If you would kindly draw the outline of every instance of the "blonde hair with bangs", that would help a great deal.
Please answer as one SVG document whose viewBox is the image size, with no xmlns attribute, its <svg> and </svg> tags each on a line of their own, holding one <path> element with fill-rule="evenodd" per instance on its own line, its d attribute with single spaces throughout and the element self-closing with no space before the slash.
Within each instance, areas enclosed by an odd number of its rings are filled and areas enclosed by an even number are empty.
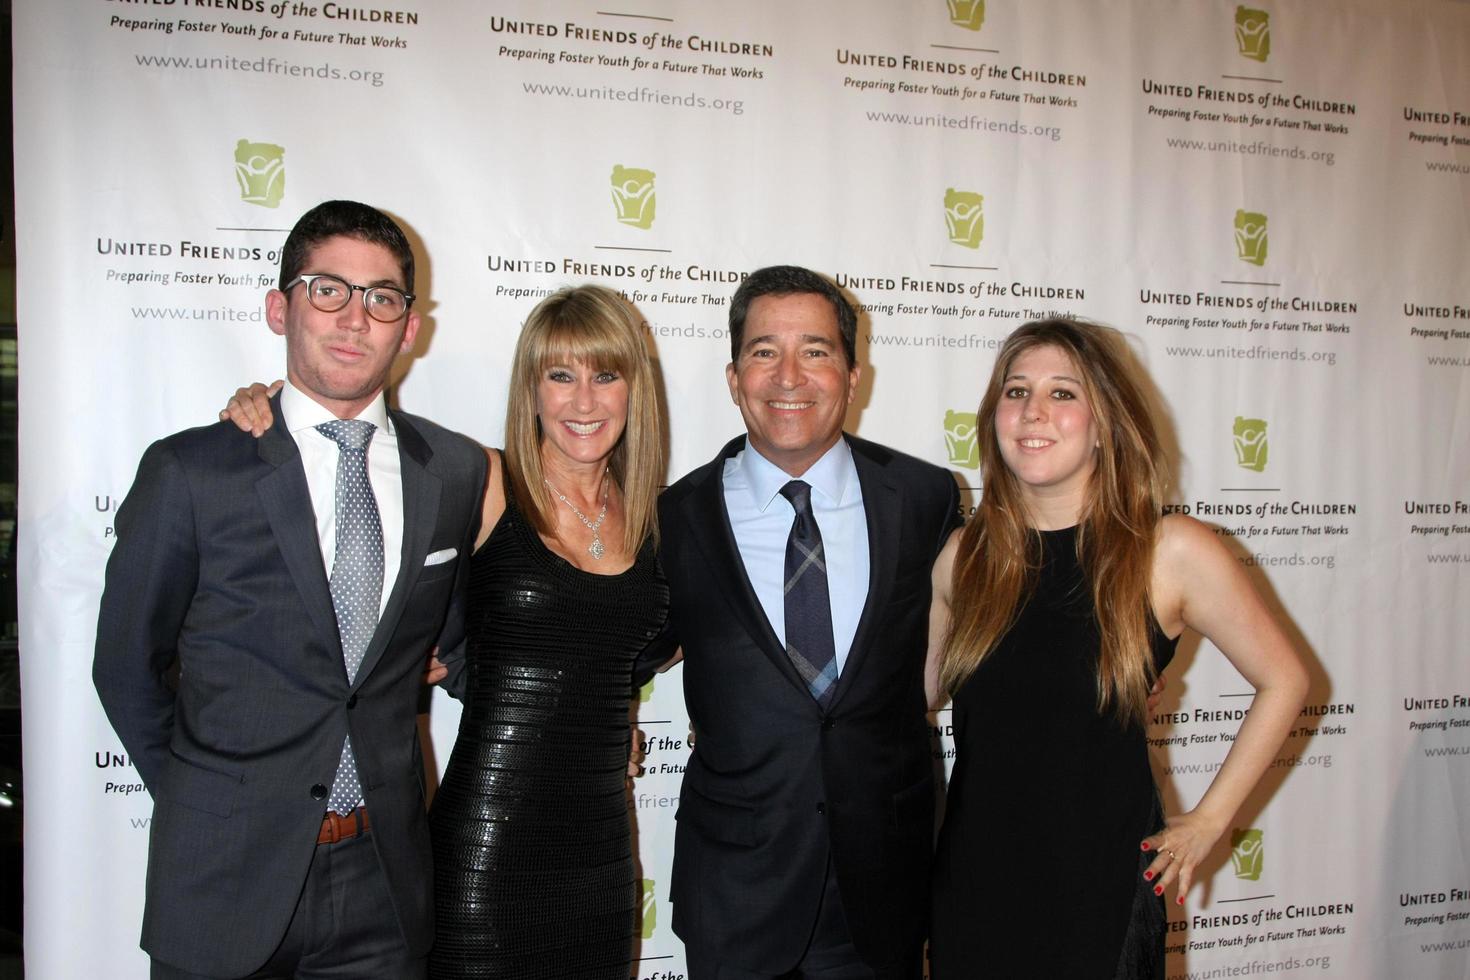
<svg viewBox="0 0 1470 980">
<path fill-rule="evenodd" d="M 950 630 L 940 665 L 941 686 L 952 696 L 995 649 L 1035 587 L 1041 557 L 1039 536 L 1031 528 L 1019 482 L 1002 459 L 994 423 L 1010 368 L 1021 354 L 1039 347 L 1055 347 L 1072 359 L 1095 420 L 1099 443 L 1077 534 L 1078 557 L 1093 596 L 1101 647 L 1098 664 L 1098 709 L 1126 723 L 1145 723 L 1147 694 L 1157 674 L 1151 652 L 1152 611 L 1149 596 L 1153 555 L 1164 498 L 1164 477 L 1161 447 L 1138 368 L 1120 333 L 1110 327 L 1081 320 L 1053 319 L 1024 324 L 1009 336 L 1000 351 L 976 417 L 984 492 L 975 515 L 962 532 L 953 574 Z"/>
<path fill-rule="evenodd" d="M 665 441 L 649 352 L 640 317 L 620 295 L 604 286 L 590 285 L 563 288 L 542 300 L 529 314 L 517 341 L 512 364 L 505 433 L 505 463 L 515 497 L 538 533 L 555 535 L 554 499 L 546 488 L 541 458 L 542 434 L 536 408 L 538 385 L 546 369 L 555 364 L 585 364 L 597 371 L 613 371 L 624 379 L 628 388 L 628 415 L 625 429 L 609 460 L 609 472 L 622 491 L 625 520 L 623 543 L 627 554 L 636 555 L 647 537 L 657 542 L 656 496 L 665 473 Z"/>
</svg>

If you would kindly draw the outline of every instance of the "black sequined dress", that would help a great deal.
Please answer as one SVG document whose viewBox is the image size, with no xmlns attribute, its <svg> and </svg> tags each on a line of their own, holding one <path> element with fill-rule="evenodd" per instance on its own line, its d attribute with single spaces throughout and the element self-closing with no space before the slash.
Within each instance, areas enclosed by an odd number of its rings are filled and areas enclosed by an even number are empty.
<svg viewBox="0 0 1470 980">
<path fill-rule="evenodd" d="M 1143 728 L 1099 715 L 1095 704 L 1099 642 L 1092 599 L 1077 558 L 1075 528 L 1041 533 L 1043 562 L 1035 591 L 1002 641 L 957 693 L 952 706 L 956 755 L 934 867 L 931 942 L 932 980 L 974 980 L 978 978 L 1067 978 L 1071 980 L 1163 980 L 1165 911 L 1141 873 L 1153 855 L 1142 855 L 1138 844 L 1163 825 Z M 1176 645 L 1154 627 L 1152 643 L 1156 667 L 1164 669 Z"/>
<path fill-rule="evenodd" d="M 627 979 L 640 891 L 632 859 L 629 814 L 624 788 L 629 742 L 628 712 L 634 659 L 659 633 L 668 615 L 669 593 L 651 544 L 645 544 L 634 565 L 619 575 L 583 572 L 549 550 L 519 511 L 507 487 L 507 509 L 487 541 L 472 557 L 467 606 L 466 682 L 458 736 L 430 815 L 434 862 L 436 941 L 430 956 L 429 977 L 519 980 Z"/>
</svg>

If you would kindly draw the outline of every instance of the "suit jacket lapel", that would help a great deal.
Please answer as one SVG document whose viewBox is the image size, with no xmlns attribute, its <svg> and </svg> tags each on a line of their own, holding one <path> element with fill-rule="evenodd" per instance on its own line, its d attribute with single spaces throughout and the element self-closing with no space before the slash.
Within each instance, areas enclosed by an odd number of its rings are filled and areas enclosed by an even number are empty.
<svg viewBox="0 0 1470 980">
<path fill-rule="evenodd" d="M 257 454 L 273 468 L 256 483 L 256 489 L 284 561 L 307 610 L 313 625 L 329 647 L 340 651 L 340 639 L 326 571 L 323 562 L 310 494 L 296 444 L 288 431 L 279 425 L 267 430 L 257 442 Z M 272 401 L 276 419 L 282 419 L 278 394 Z"/>
<path fill-rule="evenodd" d="M 722 475 L 725 462 L 744 447 L 745 438 L 741 436 L 727 444 L 711 466 L 707 478 L 684 499 L 681 507 L 685 521 L 692 531 L 692 536 L 705 556 L 716 585 L 728 599 L 754 642 L 793 685 L 809 695 L 808 688 L 792 664 L 763 610 L 750 582 L 731 527 L 724 497 Z M 819 710 L 816 701 L 812 700 L 813 710 Z"/>
<path fill-rule="evenodd" d="M 425 440 L 398 412 L 391 413 L 397 437 L 400 457 L 403 509 L 403 530 L 399 572 L 353 684 L 354 689 L 361 685 L 385 652 L 421 573 L 437 518 L 442 488 L 442 479 L 428 468 L 434 454 Z"/>
<path fill-rule="evenodd" d="M 883 626 L 879 621 L 882 609 L 892 592 L 894 572 L 900 545 L 900 516 L 903 506 L 903 489 L 899 483 L 890 479 L 884 462 L 871 449 L 869 444 L 847 436 L 862 491 L 869 550 L 869 587 L 863 610 L 835 692 L 832 707 L 837 707 L 861 668 L 875 639 L 875 632 Z"/>
</svg>

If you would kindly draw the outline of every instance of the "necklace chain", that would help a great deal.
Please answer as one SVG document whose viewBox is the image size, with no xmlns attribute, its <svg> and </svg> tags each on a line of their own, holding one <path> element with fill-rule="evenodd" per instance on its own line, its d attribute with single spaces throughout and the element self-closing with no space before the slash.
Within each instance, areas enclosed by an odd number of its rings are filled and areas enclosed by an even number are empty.
<svg viewBox="0 0 1470 980">
<path fill-rule="evenodd" d="M 601 560 L 605 552 L 605 548 L 600 538 L 600 528 L 606 517 L 610 489 L 606 482 L 606 469 L 603 475 L 602 507 L 595 522 L 591 520 L 579 510 L 575 504 L 558 490 L 549 480 L 543 477 L 543 481 L 555 496 L 571 510 L 581 523 L 592 531 L 593 539 L 587 551 L 596 560 Z"/>
</svg>

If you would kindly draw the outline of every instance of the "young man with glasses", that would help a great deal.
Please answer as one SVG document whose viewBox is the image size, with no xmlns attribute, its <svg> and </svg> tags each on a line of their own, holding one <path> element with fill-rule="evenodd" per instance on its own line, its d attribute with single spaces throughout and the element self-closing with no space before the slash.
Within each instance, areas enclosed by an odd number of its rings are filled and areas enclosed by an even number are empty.
<svg viewBox="0 0 1470 980">
<path fill-rule="evenodd" d="M 283 422 L 255 438 L 228 422 L 175 434 L 150 446 L 117 519 L 98 625 L 93 677 L 106 712 L 154 800 L 142 941 L 156 978 L 323 977 L 396 978 L 421 976 L 432 936 L 431 869 L 416 726 L 417 695 L 429 648 L 458 638 L 458 604 L 485 477 L 485 455 L 473 442 L 422 419 L 387 409 L 383 392 L 395 356 L 410 350 L 420 324 L 413 303 L 413 257 L 402 230 L 368 205 L 335 200 L 312 209 L 292 229 L 283 252 L 280 287 L 266 294 L 266 322 L 286 343 L 287 384 L 271 405 Z"/>
</svg>

